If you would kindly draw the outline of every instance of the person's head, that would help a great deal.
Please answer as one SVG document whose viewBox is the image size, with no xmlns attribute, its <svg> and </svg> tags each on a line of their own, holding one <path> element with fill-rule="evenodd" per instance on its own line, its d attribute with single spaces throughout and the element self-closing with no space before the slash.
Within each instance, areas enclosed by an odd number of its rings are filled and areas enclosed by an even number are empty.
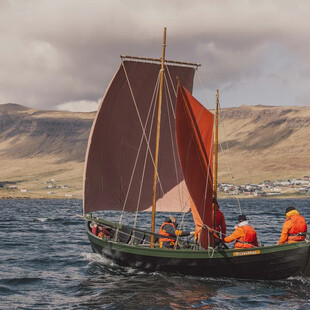
<svg viewBox="0 0 310 310">
<path fill-rule="evenodd" d="M 97 227 L 97 223 L 93 221 L 93 222 L 90 223 L 90 227 Z"/>
<path fill-rule="evenodd" d="M 242 214 L 238 216 L 238 221 L 239 223 L 247 220 L 246 216 L 243 214 Z"/>
<path fill-rule="evenodd" d="M 285 213 L 286 214 L 291 211 L 293 210 L 297 210 L 293 207 L 292 206 L 288 207 L 287 206 Z"/>
<path fill-rule="evenodd" d="M 174 216 L 170 216 L 170 221 L 175 225 L 177 225 L 177 220 Z"/>
<path fill-rule="evenodd" d="M 173 216 L 169 216 L 171 217 L 167 217 L 165 220 L 165 222 L 169 223 L 173 223 L 176 227 L 178 226 L 177 219 Z"/>
</svg>

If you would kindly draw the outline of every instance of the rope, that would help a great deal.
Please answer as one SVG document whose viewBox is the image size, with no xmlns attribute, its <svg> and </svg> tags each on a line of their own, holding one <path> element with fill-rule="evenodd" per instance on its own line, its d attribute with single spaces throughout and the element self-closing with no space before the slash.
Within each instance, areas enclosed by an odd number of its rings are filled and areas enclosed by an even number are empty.
<svg viewBox="0 0 310 310">
<path fill-rule="evenodd" d="M 237 186 L 235 179 L 232 172 L 231 166 L 228 162 L 227 157 L 225 157 L 225 160 L 226 166 L 228 170 L 231 175 L 233 182 L 234 185 Z M 226 149 L 228 153 L 229 151 L 229 147 L 227 139 L 227 135 L 226 132 L 225 127 L 222 123 L 221 125 L 223 129 L 224 133 L 224 134 L 226 141 Z M 239 197 L 236 197 L 238 204 L 240 214 L 242 214 L 242 211 Z M 224 154 L 227 153 L 223 150 L 222 145 L 222 144 L 220 144 L 221 150 Z M 220 105 L 219 103 L 219 108 L 221 109 Z"/>
<path fill-rule="evenodd" d="M 188 195 L 186 201 L 183 201 L 183 195 L 180 194 L 184 192 L 183 189 L 183 184 L 181 184 L 181 179 L 178 174 L 178 170 L 177 166 L 178 160 L 176 155 L 175 152 L 176 147 L 175 146 L 175 135 L 174 137 L 172 133 L 173 133 L 170 114 L 169 106 L 167 106 L 167 110 L 169 122 L 169 126 L 172 146 L 174 163 L 176 176 L 178 193 L 181 209 L 182 217 L 180 225 L 184 230 L 185 228 L 184 220 L 185 216 L 186 208 L 189 202 L 189 197 Z M 174 86 L 170 72 L 169 68 L 166 64 L 166 69 L 169 80 L 169 82 L 166 76 L 165 77 L 165 84 L 167 88 L 168 95 L 170 100 L 166 101 L 170 103 L 170 107 L 173 114 L 173 119 L 175 119 L 175 107 L 172 103 L 172 100 L 169 86 L 168 85 L 170 80 L 170 84 L 173 90 L 175 98 L 177 95 L 177 90 Z M 179 238 L 179 236 L 178 235 L 177 242 Z"/>
<path fill-rule="evenodd" d="M 142 122 L 138 109 L 135 98 L 133 92 L 128 76 L 128 75 L 124 64 L 122 60 L 122 64 L 130 92 L 136 109 L 138 117 L 139 120 L 142 128 L 143 133 L 141 138 L 137 154 L 132 172 L 130 179 L 129 184 L 125 198 L 123 205 L 122 212 L 119 221 L 120 225 L 122 223 L 124 211 L 125 211 L 125 208 L 129 194 L 135 170 L 137 165 L 138 159 L 139 154 L 142 146 L 143 137 L 146 136 L 145 129 L 145 128 L 142 123 Z M 148 142 L 146 138 L 145 137 L 147 144 L 148 146 Z M 118 229 L 116 235 L 116 237 L 118 233 Z"/>
<path fill-rule="evenodd" d="M 235 181 L 235 179 L 232 173 L 232 169 L 231 169 L 229 164 L 228 163 L 227 157 L 225 157 L 226 167 L 227 165 L 228 171 L 231 174 L 233 182 L 235 186 L 237 185 Z M 227 140 L 227 135 L 225 129 L 225 128 L 222 123 L 221 125 L 224 129 L 224 133 L 226 140 L 227 150 L 229 150 L 229 148 Z M 241 204 L 240 203 L 240 199 L 237 197 L 236 197 L 239 209 L 240 214 L 242 214 Z M 201 86 L 203 85 L 199 71 L 197 75 L 197 76 L 200 87 Z M 221 150 L 224 154 L 225 152 L 222 147 L 222 144 L 220 144 L 220 145 Z M 208 107 L 209 105 L 207 101 L 206 100 L 205 106 Z M 205 98 L 207 98 L 207 94 L 205 94 Z M 219 103 L 219 108 L 221 108 L 220 105 Z M 202 89 L 204 89 L 203 86 Z"/>
<path fill-rule="evenodd" d="M 175 98 L 177 94 L 177 90 L 174 86 L 174 84 L 172 80 L 171 74 L 170 73 L 169 68 L 166 64 L 166 71 L 167 71 L 170 82 L 170 86 L 171 85 L 174 92 Z M 174 116 L 175 118 L 175 114 L 174 112 Z"/>
<path fill-rule="evenodd" d="M 138 243 L 142 244 L 141 243 L 149 245 L 151 244 L 150 241 L 146 240 L 145 241 L 145 236 L 149 236 L 147 235 L 145 235 L 141 238 L 140 238 L 133 234 L 137 231 L 138 233 L 139 231 L 140 230 L 135 230 L 133 229 L 131 233 L 126 233 L 128 232 L 121 231 L 122 234 L 131 238 L 128 243 L 128 244 L 133 245 L 133 242 L 135 239 L 141 241 Z M 184 245 L 186 241 L 180 240 L 182 242 L 178 242 L 178 240 L 179 236 L 173 237 L 175 236 L 169 236 L 176 241 L 173 249 L 177 249 L 177 245 L 179 244 Z M 119 232 L 120 231 L 119 228 L 116 229 L 109 226 L 105 226 L 101 224 L 100 225 L 104 228 L 111 229 L 111 231 Z M 150 235 L 155 235 L 159 237 L 166 237 L 165 235 L 161 235 L 149 232 Z M 117 242 L 117 237 L 116 239 L 114 234 L 114 238 L 113 241 L 116 242 Z M 142 232 L 141 232 L 141 233 L 145 234 Z"/>
<path fill-rule="evenodd" d="M 134 220 L 134 228 L 136 227 L 138 215 L 139 208 L 141 196 L 143 183 L 146 167 L 147 157 L 148 159 L 147 155 L 148 153 L 146 148 L 146 150 L 142 174 L 139 191 L 139 193 L 135 217 Z M 155 89 L 153 95 L 152 100 L 152 104 L 153 102 L 155 103 L 155 93 L 159 86 L 159 79 L 158 77 Z M 154 104 L 153 113 L 150 128 L 152 128 L 154 122 L 155 116 L 156 105 Z M 148 141 L 150 140 L 151 134 L 152 131 L 150 130 L 149 134 Z M 149 116 L 148 114 L 147 118 L 147 120 Z M 139 155 L 138 153 L 137 157 L 138 159 L 138 155 Z"/>
<path fill-rule="evenodd" d="M 148 119 L 151 109 L 152 105 L 150 105 L 150 109 L 149 110 L 147 119 L 145 127 L 143 124 L 133 92 L 128 76 L 125 66 L 123 61 L 122 60 L 122 64 L 124 71 L 125 75 L 128 85 L 133 101 L 137 114 L 142 130 L 142 135 L 139 148 L 136 159 L 134 165 L 133 171 L 131 176 L 128 188 L 123 206 L 121 216 L 119 222 L 120 223 L 122 223 L 123 217 L 123 215 L 127 201 L 132 182 L 134 173 L 136 168 L 137 162 L 141 148 L 143 139 L 146 141 L 147 149 L 150 155 L 153 164 L 155 167 L 154 160 L 150 147 L 150 144 L 148 139 L 146 135 L 146 127 Z M 152 100 L 154 97 L 155 91 L 154 91 Z"/>
<path fill-rule="evenodd" d="M 215 250 L 215 248 L 213 248 L 209 246 L 208 246 L 207 253 L 208 251 L 208 256 L 209 258 L 213 258 Z M 209 232 L 208 237 L 208 245 L 212 242 L 211 241 L 210 235 L 211 235 Z M 211 256 L 210 253 L 211 249 L 213 250 Z M 207 227 L 209 226 L 205 225 L 202 227 L 206 226 Z"/>
<path fill-rule="evenodd" d="M 137 165 L 139 156 L 140 155 L 143 141 L 144 139 L 146 141 L 147 147 L 144 159 L 144 163 L 139 191 L 137 206 L 135 213 L 134 224 L 133 228 L 137 226 L 138 214 L 142 191 L 143 182 L 145 174 L 146 169 L 147 155 L 149 153 L 151 157 L 152 162 L 155 168 L 154 159 L 152 153 L 150 149 L 150 145 L 151 129 L 147 137 L 146 130 L 147 125 L 149 122 L 149 118 L 152 113 L 151 123 L 150 128 L 152 128 L 154 122 L 156 93 L 157 95 L 159 84 L 159 77 L 161 70 L 158 75 L 155 88 L 145 123 L 144 125 L 142 121 L 137 104 L 125 66 L 122 61 L 122 64 L 127 82 L 138 117 L 142 130 L 142 134 L 137 154 L 133 168 L 125 198 L 122 209 L 122 212 L 119 221 L 120 225 L 122 223 L 126 205 L 129 195 Z M 175 118 L 175 114 L 174 107 L 172 101 L 170 90 L 166 76 L 164 76 L 164 79 L 167 90 L 166 101 L 170 103 L 167 107 L 168 118 L 173 154 L 174 163 L 176 175 L 176 179 L 178 184 L 180 183 L 180 179 L 178 175 L 177 162 L 175 151 L 174 138 L 172 126 L 171 122 L 171 118 L 169 105 L 171 109 L 173 114 L 173 118 Z M 180 188 L 178 186 L 179 198 L 181 202 L 181 212 L 184 212 L 187 202 L 183 205 L 182 201 L 181 196 Z M 166 67 L 169 75 L 172 88 L 175 94 L 177 94 L 167 65 Z M 161 192 L 164 193 L 162 183 L 159 175 L 157 172 L 157 180 L 159 184 Z M 182 220 L 184 222 L 184 214 Z"/>
<path fill-rule="evenodd" d="M 175 136 L 173 136 L 173 127 L 171 123 L 171 119 L 169 106 L 167 106 L 167 111 L 169 123 L 169 127 L 170 133 L 171 143 L 172 147 L 174 164 L 176 176 L 176 181 L 178 185 L 178 190 L 179 200 L 181 203 L 181 212 L 186 212 L 183 210 L 185 210 L 187 203 L 184 204 L 184 207 L 183 204 L 183 200 L 181 194 L 180 186 L 181 178 L 179 177 L 177 164 L 178 162 L 177 158 L 177 154 L 175 152 L 176 147 L 175 144 Z M 168 93 L 170 100 L 168 101 L 167 99 L 167 102 L 170 102 L 170 107 L 173 113 L 173 119 L 175 119 L 175 114 L 174 107 L 172 104 L 171 96 L 169 90 L 168 83 L 167 79 L 165 79 L 165 83 L 167 87 L 169 93 Z"/>
</svg>

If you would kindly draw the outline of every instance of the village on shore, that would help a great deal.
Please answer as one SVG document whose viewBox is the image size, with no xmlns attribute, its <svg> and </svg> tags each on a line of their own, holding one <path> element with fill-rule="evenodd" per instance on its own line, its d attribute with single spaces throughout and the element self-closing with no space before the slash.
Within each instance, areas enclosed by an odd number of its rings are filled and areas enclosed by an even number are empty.
<svg viewBox="0 0 310 310">
<path fill-rule="evenodd" d="M 239 198 L 310 198 L 310 176 L 303 176 L 303 178 L 279 180 L 265 180 L 257 184 L 253 183 L 249 183 L 242 185 L 223 183 L 218 183 L 218 194 L 220 199 L 231 198 L 236 195 Z M 42 182 L 41 187 L 39 184 L 40 182 L 37 178 L 35 181 L 36 185 L 29 185 L 29 187 L 19 186 L 18 182 L 0 182 L 0 199 L 29 199 L 33 198 L 58 199 L 67 199 L 71 198 L 78 199 L 82 199 L 82 189 L 78 186 L 71 186 L 66 184 L 62 184 L 61 181 L 54 179 Z"/>
<path fill-rule="evenodd" d="M 265 180 L 259 184 L 249 183 L 243 185 L 239 185 L 226 183 L 218 183 L 218 191 L 222 194 L 220 198 L 224 198 L 226 196 L 235 196 L 235 195 L 254 198 L 255 197 L 276 197 L 280 196 L 284 197 L 291 196 L 310 196 L 310 176 L 304 176 L 301 178 L 296 179 L 276 180 Z"/>
<path fill-rule="evenodd" d="M 42 198 L 51 199 L 55 198 L 60 199 L 66 199 L 70 198 L 81 199 L 82 197 L 82 190 L 75 187 L 77 186 L 71 186 L 63 183 L 53 178 L 47 181 L 42 181 L 42 182 L 37 179 L 33 180 L 28 186 L 20 186 L 18 182 L 0 182 L 0 199 L 31 199 Z"/>
</svg>

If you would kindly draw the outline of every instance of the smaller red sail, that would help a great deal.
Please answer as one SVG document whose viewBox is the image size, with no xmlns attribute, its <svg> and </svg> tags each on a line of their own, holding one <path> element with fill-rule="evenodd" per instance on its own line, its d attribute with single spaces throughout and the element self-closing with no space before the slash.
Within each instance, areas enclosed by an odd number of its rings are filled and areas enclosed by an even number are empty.
<svg viewBox="0 0 310 310">
<path fill-rule="evenodd" d="M 201 229 L 201 226 L 204 224 L 211 228 L 214 228 L 212 209 L 213 187 L 213 137 L 214 115 L 193 97 L 183 86 L 179 84 L 176 107 L 176 133 L 179 158 L 185 181 L 192 200 L 191 207 L 196 226 L 200 227 L 200 242 L 203 248 L 208 248 L 208 229 Z"/>
</svg>

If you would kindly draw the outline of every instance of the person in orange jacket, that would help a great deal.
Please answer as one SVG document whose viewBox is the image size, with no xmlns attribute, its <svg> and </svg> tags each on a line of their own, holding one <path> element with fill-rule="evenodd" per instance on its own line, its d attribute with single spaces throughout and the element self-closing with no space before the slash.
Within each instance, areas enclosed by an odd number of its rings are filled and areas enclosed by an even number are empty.
<svg viewBox="0 0 310 310">
<path fill-rule="evenodd" d="M 99 225 L 98 226 L 98 234 L 97 236 L 102 239 L 105 238 L 109 237 L 110 236 L 110 232 L 106 229 Z"/>
<path fill-rule="evenodd" d="M 280 239 L 278 243 L 278 245 L 286 243 L 292 243 L 296 242 L 303 241 L 306 239 L 306 235 L 301 235 L 299 236 L 298 234 L 307 232 L 307 225 L 305 220 L 294 207 L 288 207 L 286 210 L 286 220 L 283 225 Z"/>
<path fill-rule="evenodd" d="M 250 248 L 258 246 L 258 243 L 255 229 L 250 225 L 249 224 L 247 220 L 245 215 L 239 215 L 238 220 L 239 223 L 234 227 L 235 231 L 229 236 L 224 238 L 224 242 L 227 243 L 234 242 L 236 239 L 235 248 Z"/>
<path fill-rule="evenodd" d="M 182 237 L 184 236 L 188 236 L 193 234 L 196 232 L 182 231 L 177 229 L 178 224 L 177 220 L 174 216 L 170 216 L 170 218 L 167 218 L 163 224 L 161 226 L 159 232 L 160 235 L 159 242 L 160 247 L 169 248 L 173 248 L 178 245 L 176 245 L 176 240 L 178 236 Z"/>
</svg>

